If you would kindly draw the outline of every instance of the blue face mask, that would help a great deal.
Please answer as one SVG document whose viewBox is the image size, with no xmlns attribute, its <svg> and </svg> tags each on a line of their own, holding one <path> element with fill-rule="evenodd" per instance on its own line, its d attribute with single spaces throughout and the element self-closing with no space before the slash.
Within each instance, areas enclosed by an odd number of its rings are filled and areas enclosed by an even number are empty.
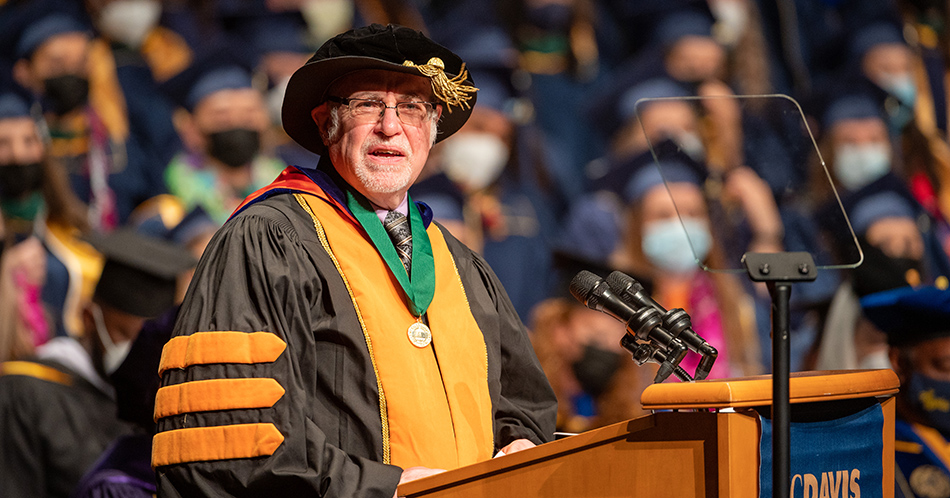
<svg viewBox="0 0 950 498">
<path fill-rule="evenodd" d="M 910 107 L 914 105 L 916 99 L 917 91 L 916 86 L 912 78 L 909 74 L 888 77 L 881 86 L 890 94 L 897 98 L 903 104 Z"/>
<path fill-rule="evenodd" d="M 937 380 L 915 372 L 911 376 L 906 388 L 908 399 L 914 407 L 924 418 L 930 426 L 945 434 L 950 434 L 950 382 Z"/>
<path fill-rule="evenodd" d="M 661 269 L 676 273 L 686 273 L 696 270 L 698 266 L 697 259 L 702 262 L 708 254 L 711 244 L 711 236 L 705 222 L 694 218 L 684 217 L 681 224 L 680 219 L 674 218 L 653 222 L 644 227 L 642 246 L 643 251 L 652 264 Z"/>
<path fill-rule="evenodd" d="M 882 143 L 877 144 L 861 145 L 844 144 L 836 147 L 833 167 L 836 178 L 845 188 L 851 191 L 857 190 L 880 178 L 891 170 L 890 152 L 889 145 Z"/>
<path fill-rule="evenodd" d="M 888 127 L 891 134 L 896 135 L 901 133 L 914 116 L 914 107 L 917 95 L 917 88 L 911 76 L 906 75 L 889 76 L 880 83 L 881 87 L 892 97 L 887 100 L 884 107 L 888 117 Z"/>
</svg>

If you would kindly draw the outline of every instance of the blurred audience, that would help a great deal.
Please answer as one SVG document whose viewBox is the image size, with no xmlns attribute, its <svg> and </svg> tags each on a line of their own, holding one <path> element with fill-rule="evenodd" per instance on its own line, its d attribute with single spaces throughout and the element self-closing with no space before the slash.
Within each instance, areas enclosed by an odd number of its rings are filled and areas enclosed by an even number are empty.
<svg viewBox="0 0 950 498">
<path fill-rule="evenodd" d="M 896 397 L 895 496 L 905 498 L 930 495 L 945 491 L 950 485 L 950 468 L 942 457 L 950 437 L 947 403 L 950 395 L 950 330 L 946 325 L 950 316 L 950 292 L 945 279 L 940 286 L 905 287 L 869 295 L 861 299 L 862 308 L 878 334 L 885 336 L 889 363 L 900 380 L 901 388 Z"/>
<path fill-rule="evenodd" d="M 114 389 L 109 379 L 126 358 L 133 342 L 147 319 L 162 314 L 173 305 L 178 274 L 196 263 L 189 253 L 170 244 L 123 229 L 106 236 L 93 237 L 93 243 L 106 259 L 92 299 L 83 309 L 83 334 L 81 338 L 57 337 L 38 347 L 35 357 L 0 364 L 0 471 L 4 476 L 0 488 L 4 496 L 68 496 L 83 474 L 116 437 L 128 431 L 128 426 L 117 419 Z"/>
<path fill-rule="evenodd" d="M 312 168 L 320 158 L 289 141 L 279 122 L 287 78 L 330 36 L 357 25 L 394 22 L 419 29 L 463 56 L 479 90 L 473 116 L 460 132 L 436 146 L 412 197 L 430 204 L 438 221 L 490 261 L 524 321 L 530 319 L 536 348 L 561 402 L 559 428 L 573 432 L 639 415 L 639 393 L 653 375 L 621 349 L 622 324 L 562 297 L 567 286 L 556 282 L 555 249 L 644 277 L 659 303 L 691 312 L 695 329 L 721 351 L 713 377 L 767 373 L 770 359 L 769 296 L 743 275 L 703 271 L 739 267 L 746 252 L 810 251 L 822 266 L 817 282 L 797 284 L 792 296 L 792 369 L 885 366 L 883 337 L 860 309 L 859 299 L 882 289 L 939 283 L 950 274 L 950 92 L 946 83 L 950 58 L 950 12 L 944 3 L 919 0 L 668 0 L 660 3 L 613 0 L 549 0 L 426 2 L 364 0 L 279 0 L 186 2 L 179 0 L 11 0 L 0 3 L 0 354 L 1 383 L 24 382 L 23 387 L 0 390 L 10 395 L 49 384 L 59 386 L 46 405 L 23 405 L 37 421 L 51 421 L 67 407 L 88 402 L 105 414 L 115 407 L 91 382 L 110 390 L 102 362 L 114 368 L 143 321 L 115 313 L 94 291 L 105 260 L 87 241 L 127 227 L 174 242 L 199 257 L 205 243 L 245 197 L 275 178 L 287 164 Z M 122 475 L 152 493 L 142 459 L 145 438 L 122 439 L 85 480 L 83 494 L 108 488 L 104 475 Z M 851 269 L 862 258 L 838 205 L 839 195 L 857 235 L 865 262 Z M 73 469 L 54 494 L 64 496 L 86 468 Z M 97 439 L 80 458 L 87 467 L 108 441 Z M 145 327 L 159 329 L 173 319 L 174 309 Z M 70 390 L 55 381 L 63 377 L 80 380 Z M 102 419 L 111 439 L 118 422 Z M 52 347 L 70 339 L 85 347 Z M 143 347 L 154 354 L 160 338 Z"/>
<path fill-rule="evenodd" d="M 173 159 L 165 171 L 165 179 L 169 193 L 181 199 L 188 209 L 199 206 L 221 225 L 246 196 L 272 182 L 287 165 L 262 152 L 262 136 L 270 126 L 269 116 L 261 92 L 253 87 L 251 74 L 241 66 L 229 60 L 226 53 L 215 52 L 168 81 L 163 86 L 182 108 L 176 113 L 176 126 L 185 146 Z"/>
</svg>

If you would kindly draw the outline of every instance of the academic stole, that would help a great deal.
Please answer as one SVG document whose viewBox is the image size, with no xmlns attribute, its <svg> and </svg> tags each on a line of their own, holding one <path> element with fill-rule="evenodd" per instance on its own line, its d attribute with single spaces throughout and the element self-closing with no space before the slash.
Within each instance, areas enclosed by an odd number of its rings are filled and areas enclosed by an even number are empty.
<svg viewBox="0 0 950 498">
<path fill-rule="evenodd" d="M 421 236 L 431 244 L 433 285 L 431 303 L 425 309 L 432 342 L 423 348 L 413 345 L 408 336 L 409 327 L 418 322 L 418 303 L 414 307 L 394 270 L 407 274 L 390 242 L 389 247 L 395 260 L 387 262 L 364 229 L 321 193 L 320 197 L 302 195 L 318 224 L 322 225 L 330 252 L 346 284 L 361 322 L 381 391 L 381 406 L 384 436 L 388 433 L 390 457 L 389 463 L 405 468 L 413 466 L 452 469 L 491 458 L 494 446 L 492 411 L 487 375 L 487 350 L 483 336 L 473 316 L 453 258 L 438 227 L 433 224 L 418 233 L 413 225 L 413 277 L 416 278 L 416 242 Z M 356 216 L 377 225 L 383 236 L 389 240 L 376 214 L 370 210 L 372 217 Z M 410 202 L 411 217 L 421 225 L 421 218 L 414 203 Z"/>
</svg>

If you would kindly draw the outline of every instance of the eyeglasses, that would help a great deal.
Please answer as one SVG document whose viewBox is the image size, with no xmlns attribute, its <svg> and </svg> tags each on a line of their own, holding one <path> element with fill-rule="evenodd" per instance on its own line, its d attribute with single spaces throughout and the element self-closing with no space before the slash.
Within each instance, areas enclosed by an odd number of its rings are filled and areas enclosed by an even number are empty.
<svg viewBox="0 0 950 498">
<path fill-rule="evenodd" d="M 402 123 L 415 126 L 421 125 L 432 113 L 435 103 L 429 102 L 398 102 L 393 106 L 388 106 L 381 100 L 345 98 L 329 96 L 327 100 L 345 105 L 354 118 L 363 122 L 373 122 L 378 120 L 388 108 L 395 109 L 397 115 Z"/>
</svg>

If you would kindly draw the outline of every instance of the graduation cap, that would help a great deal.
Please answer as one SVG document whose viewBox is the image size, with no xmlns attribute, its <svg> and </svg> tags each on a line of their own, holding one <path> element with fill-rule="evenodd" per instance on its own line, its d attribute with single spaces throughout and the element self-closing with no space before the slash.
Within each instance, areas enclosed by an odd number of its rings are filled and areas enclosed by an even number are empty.
<svg viewBox="0 0 950 498">
<path fill-rule="evenodd" d="M 54 13 L 36 20 L 25 27 L 21 33 L 15 47 L 15 58 L 20 59 L 30 57 L 38 47 L 54 36 L 66 33 L 79 33 L 90 34 L 91 32 L 88 26 L 74 17 L 63 13 Z"/>
<path fill-rule="evenodd" d="M 827 106 L 822 116 L 822 124 L 823 130 L 829 130 L 836 124 L 844 120 L 885 119 L 880 103 L 871 95 L 865 92 L 856 92 L 854 93 L 845 93 L 834 96 Z"/>
<path fill-rule="evenodd" d="M 889 345 L 901 347 L 909 346 L 928 340 L 950 336 L 950 292 L 945 284 L 941 286 L 904 287 L 867 295 L 860 300 L 864 315 L 880 330 L 886 334 Z"/>
<path fill-rule="evenodd" d="M 647 50 L 628 66 L 620 69 L 618 74 L 602 88 L 593 93 L 594 97 L 584 104 L 586 119 L 606 136 L 611 136 L 626 123 L 636 117 L 636 102 L 642 99 L 669 98 L 679 98 L 695 96 L 689 87 L 677 82 L 665 74 L 660 52 L 653 50 Z"/>
<path fill-rule="evenodd" d="M 0 120 L 25 117 L 31 116 L 29 107 L 25 99 L 17 93 L 7 91 L 0 94 Z"/>
<path fill-rule="evenodd" d="M 854 62 L 859 62 L 867 52 L 877 45 L 888 44 L 895 44 L 906 45 L 902 32 L 899 26 L 895 24 L 886 22 L 876 22 L 863 27 L 859 30 L 851 40 L 849 46 L 849 55 Z"/>
<path fill-rule="evenodd" d="M 462 59 L 456 54 L 425 36 L 422 32 L 401 26 L 373 24 L 345 32 L 325 42 L 308 62 L 294 73 L 289 82 L 282 105 L 282 124 L 288 135 L 305 148 L 318 154 L 325 154 L 326 150 L 317 126 L 311 115 L 312 110 L 326 101 L 327 91 L 333 82 L 351 72 L 372 69 L 385 70 L 430 78 L 435 98 L 444 106 L 436 141 L 441 141 L 456 132 L 467 120 L 475 103 L 477 89 Z"/>
<path fill-rule="evenodd" d="M 705 182 L 707 171 L 705 165 L 695 161 L 687 154 L 670 138 L 653 145 L 653 149 L 656 154 L 656 161 L 650 149 L 623 161 L 610 169 L 608 173 L 592 182 L 593 189 L 610 191 L 620 196 L 628 203 L 638 200 L 655 186 L 663 185 L 665 180 L 672 183 L 688 182 L 701 187 Z"/>
<path fill-rule="evenodd" d="M 205 98 L 214 93 L 222 90 L 233 89 L 253 88 L 251 72 L 240 64 L 238 60 L 230 51 L 221 48 L 208 51 L 198 56 L 192 64 L 181 72 L 160 85 L 159 89 L 166 94 L 176 103 L 190 112 Z"/>
<path fill-rule="evenodd" d="M 171 307 L 174 303 L 177 275 L 196 265 L 196 260 L 184 249 L 159 239 L 142 235 L 130 229 L 124 228 L 107 235 L 94 234 L 88 237 L 89 241 L 105 258 L 105 263 L 94 293 L 94 299 L 126 313 L 141 317 L 154 317 Z"/>
<path fill-rule="evenodd" d="M 685 36 L 694 36 L 712 38 L 712 31 L 714 20 L 712 16 L 708 11 L 704 13 L 696 10 L 678 10 L 663 17 L 656 26 L 652 38 L 652 42 L 666 49 Z"/>
</svg>

